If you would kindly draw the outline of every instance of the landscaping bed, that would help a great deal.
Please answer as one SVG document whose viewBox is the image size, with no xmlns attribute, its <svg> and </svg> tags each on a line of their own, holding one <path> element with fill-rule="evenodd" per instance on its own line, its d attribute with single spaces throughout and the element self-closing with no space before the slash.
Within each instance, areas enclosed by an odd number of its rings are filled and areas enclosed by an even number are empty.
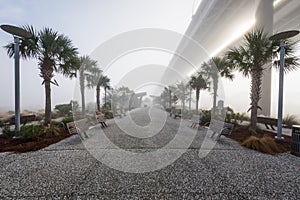
<svg viewBox="0 0 300 200">
<path fill-rule="evenodd" d="M 58 142 L 62 140 L 71 136 L 71 135 L 66 132 L 58 135 L 54 135 L 48 136 L 44 135 L 33 138 L 24 138 L 14 139 L 6 134 L 1 134 L 0 137 L 0 152 L 16 152 L 20 153 L 24 152 L 35 151 L 46 147 L 50 145 Z"/>
<path fill-rule="evenodd" d="M 274 139 L 276 135 L 276 133 L 270 132 L 263 130 L 261 130 L 257 131 L 257 134 L 251 134 L 247 127 L 236 125 L 231 135 L 226 136 L 240 143 L 241 145 L 261 152 L 270 154 L 275 155 L 279 153 L 290 152 L 291 150 L 291 137 L 286 135 L 283 136 L 285 140 L 281 141 L 275 141 Z"/>
</svg>

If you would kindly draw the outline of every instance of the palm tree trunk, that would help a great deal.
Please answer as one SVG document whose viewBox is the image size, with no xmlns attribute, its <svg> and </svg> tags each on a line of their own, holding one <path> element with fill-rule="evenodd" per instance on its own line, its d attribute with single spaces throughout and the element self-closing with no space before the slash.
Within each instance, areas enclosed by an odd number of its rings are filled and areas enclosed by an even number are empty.
<svg viewBox="0 0 300 200">
<path fill-rule="evenodd" d="M 191 111 L 191 107 L 192 95 L 192 88 L 193 87 L 189 86 L 190 87 L 189 100 L 189 111 Z"/>
<path fill-rule="evenodd" d="M 98 85 L 96 88 L 96 99 L 97 109 L 100 113 L 100 88 Z"/>
<path fill-rule="evenodd" d="M 106 95 L 107 91 L 107 87 L 104 87 L 105 92 L 104 96 L 105 94 L 104 99 L 104 107 L 106 110 L 106 97 L 107 93 Z"/>
<path fill-rule="evenodd" d="M 199 104 L 200 90 L 201 89 L 196 88 L 196 111 L 198 114 L 199 107 L 198 109 Z"/>
<path fill-rule="evenodd" d="M 218 86 L 218 79 L 214 79 L 213 82 L 213 110 L 212 114 L 215 115 L 216 107 L 217 96 Z"/>
<path fill-rule="evenodd" d="M 182 113 L 184 113 L 185 109 L 185 98 L 182 103 L 183 108 L 182 109 Z"/>
<path fill-rule="evenodd" d="M 84 80 L 84 76 L 82 72 L 83 72 L 83 70 L 80 74 L 80 88 L 81 96 L 82 110 L 82 114 L 84 117 L 85 113 L 85 93 Z"/>
<path fill-rule="evenodd" d="M 260 99 L 261 93 L 262 75 L 262 71 L 260 71 L 256 70 L 258 71 L 253 71 L 251 74 L 251 93 L 250 97 L 251 101 L 251 129 L 254 131 L 256 131 L 257 125 L 257 119 L 258 103 Z"/>
<path fill-rule="evenodd" d="M 172 105 L 172 95 L 170 90 L 169 92 L 169 106 L 171 109 Z"/>
<path fill-rule="evenodd" d="M 50 124 L 51 120 L 51 85 L 50 81 L 46 81 L 44 82 L 45 88 L 45 120 L 44 125 L 46 125 Z"/>
</svg>

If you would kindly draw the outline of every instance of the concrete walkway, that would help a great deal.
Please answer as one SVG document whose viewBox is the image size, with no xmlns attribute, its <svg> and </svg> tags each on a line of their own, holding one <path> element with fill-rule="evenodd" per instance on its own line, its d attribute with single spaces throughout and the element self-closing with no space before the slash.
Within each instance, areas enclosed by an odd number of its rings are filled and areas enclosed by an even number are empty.
<svg viewBox="0 0 300 200">
<path fill-rule="evenodd" d="M 240 147 L 236 142 L 223 137 L 215 144 L 214 140 L 206 137 L 209 133 L 204 129 L 198 130 L 188 127 L 189 122 L 170 118 L 163 111 L 153 108 L 149 110 L 145 108 L 133 111 L 126 117 L 108 122 L 109 127 L 105 129 L 98 127 L 89 130 L 83 141 L 76 135 L 42 150 L 23 154 L 5 153 L 0 153 L 0 199 L 300 199 L 300 158 L 287 154 L 282 154 L 278 156 L 271 156 Z"/>
</svg>

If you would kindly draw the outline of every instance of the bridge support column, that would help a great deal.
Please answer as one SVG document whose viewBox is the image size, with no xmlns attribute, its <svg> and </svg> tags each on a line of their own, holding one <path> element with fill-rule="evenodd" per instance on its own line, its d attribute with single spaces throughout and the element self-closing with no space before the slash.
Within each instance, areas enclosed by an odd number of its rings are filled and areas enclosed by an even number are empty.
<svg viewBox="0 0 300 200">
<path fill-rule="evenodd" d="M 273 0 L 256 0 L 258 4 L 255 16 L 256 18 L 256 27 L 259 28 L 263 28 L 265 33 L 269 36 L 273 35 Z M 271 112 L 271 91 L 272 87 L 271 86 L 272 74 L 271 63 L 268 63 L 263 67 L 267 69 L 264 72 L 262 82 L 262 88 L 261 99 L 259 102 L 259 106 L 263 109 L 258 111 L 258 114 L 261 114 L 266 116 L 270 116 Z"/>
</svg>

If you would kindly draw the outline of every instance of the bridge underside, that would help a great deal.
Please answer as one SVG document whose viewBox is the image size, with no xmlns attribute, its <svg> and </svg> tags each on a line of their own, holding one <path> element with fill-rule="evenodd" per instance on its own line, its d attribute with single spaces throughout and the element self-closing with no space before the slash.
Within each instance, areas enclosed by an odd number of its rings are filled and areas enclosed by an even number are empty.
<svg viewBox="0 0 300 200">
<path fill-rule="evenodd" d="M 189 26 L 184 34 L 193 39 L 200 44 L 205 51 L 207 55 L 196 55 L 189 40 L 182 40 L 177 49 L 179 53 L 187 57 L 199 66 L 204 61 L 210 57 L 218 55 L 222 55 L 223 50 L 231 46 L 241 43 L 243 34 L 255 26 L 262 26 L 269 35 L 282 31 L 292 29 L 299 29 L 300 19 L 300 0 L 282 0 L 276 1 L 275 6 L 273 0 L 216 0 L 202 0 L 201 4 L 192 19 Z M 271 70 L 266 72 L 263 79 L 262 92 L 262 97 L 260 104 L 263 110 L 260 114 L 270 115 L 271 97 Z M 174 56 L 170 62 L 168 67 L 178 70 L 183 74 L 190 75 L 193 73 L 188 63 L 183 61 L 180 57 Z M 166 74 L 166 79 L 168 79 Z"/>
</svg>

